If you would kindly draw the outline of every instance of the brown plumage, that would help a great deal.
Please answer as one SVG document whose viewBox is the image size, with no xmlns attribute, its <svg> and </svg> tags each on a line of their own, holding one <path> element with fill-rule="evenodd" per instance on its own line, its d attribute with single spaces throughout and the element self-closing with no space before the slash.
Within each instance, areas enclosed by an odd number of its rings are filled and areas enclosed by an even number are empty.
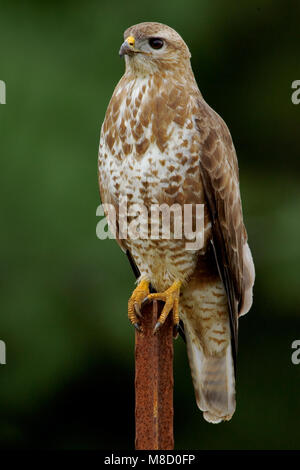
<svg viewBox="0 0 300 470">
<path fill-rule="evenodd" d="M 144 297 L 148 295 L 148 282 L 153 286 L 166 303 L 166 315 L 171 307 L 175 318 L 180 291 L 179 314 L 184 324 L 187 346 L 197 403 L 209 423 L 230 419 L 235 409 L 235 394 L 234 361 L 237 347 L 238 317 L 251 309 L 254 268 L 242 214 L 237 159 L 231 136 L 225 123 L 204 101 L 196 83 L 190 64 L 190 52 L 181 37 L 170 27 L 157 23 L 141 23 L 125 31 L 121 53 L 126 58 L 126 70 L 115 90 L 108 107 L 101 132 L 99 156 L 99 179 L 102 202 L 113 204 L 117 213 L 120 202 L 127 200 L 129 204 L 142 204 L 150 211 L 152 204 L 182 205 L 187 204 L 204 204 L 204 246 L 199 250 L 186 250 L 186 239 L 163 239 L 161 231 L 158 239 L 124 238 L 118 224 L 116 236 L 122 249 L 129 251 L 139 270 L 141 282 L 129 301 L 129 317 L 138 327 L 136 314 Z M 127 222 L 135 221 L 135 215 L 128 215 Z M 174 236 L 174 221 L 171 232 Z"/>
</svg>

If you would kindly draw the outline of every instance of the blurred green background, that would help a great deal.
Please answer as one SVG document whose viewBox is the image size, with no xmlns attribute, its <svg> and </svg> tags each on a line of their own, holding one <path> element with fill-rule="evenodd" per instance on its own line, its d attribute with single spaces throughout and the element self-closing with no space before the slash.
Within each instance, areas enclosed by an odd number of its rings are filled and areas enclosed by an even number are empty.
<svg viewBox="0 0 300 470">
<path fill-rule="evenodd" d="M 206 100 L 228 123 L 238 152 L 245 220 L 257 271 L 253 309 L 240 323 L 237 410 L 231 422 L 216 426 L 206 424 L 196 406 L 184 344 L 181 339 L 175 342 L 175 444 L 177 449 L 300 449 L 300 367 L 291 363 L 291 342 L 300 338 L 299 232 L 300 228 L 299 141 L 300 107 L 291 103 L 291 82 L 300 78 L 299 57 L 299 1 L 172 0 L 144 2 L 134 0 L 38 2 L 0 1 L 0 78 L 7 84 L 7 105 L 0 105 L 1 205 L 1 291 L 0 338 L 7 344 L 7 364 L 0 366 L 0 448 L 101 449 L 132 449 L 134 442 L 134 333 L 127 320 L 127 301 L 134 284 L 134 278 L 125 256 L 113 240 L 100 241 L 96 237 L 96 208 L 99 203 L 97 176 L 97 155 L 100 127 L 112 92 L 125 67 L 117 53 L 126 27 L 142 21 L 159 21 L 175 27 L 191 48 L 193 68 L 200 88 Z"/>
</svg>

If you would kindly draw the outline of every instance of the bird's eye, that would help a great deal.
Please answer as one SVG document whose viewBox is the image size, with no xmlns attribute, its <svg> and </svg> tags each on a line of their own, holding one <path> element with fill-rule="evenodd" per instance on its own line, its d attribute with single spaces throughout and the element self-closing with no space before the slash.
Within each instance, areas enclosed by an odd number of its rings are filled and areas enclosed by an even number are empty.
<svg viewBox="0 0 300 470">
<path fill-rule="evenodd" d="M 151 47 L 152 48 L 157 50 L 162 48 L 164 44 L 164 41 L 162 39 L 158 38 L 150 38 L 149 40 L 149 44 Z"/>
</svg>

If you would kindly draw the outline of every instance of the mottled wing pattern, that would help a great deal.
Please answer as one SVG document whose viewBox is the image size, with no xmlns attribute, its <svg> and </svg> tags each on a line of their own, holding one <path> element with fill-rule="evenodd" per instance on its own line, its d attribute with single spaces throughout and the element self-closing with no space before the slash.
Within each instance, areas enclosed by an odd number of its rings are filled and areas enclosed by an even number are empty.
<svg viewBox="0 0 300 470">
<path fill-rule="evenodd" d="M 212 226 L 212 243 L 220 275 L 227 293 L 235 353 L 237 349 L 237 335 L 239 307 L 243 296 L 243 247 L 247 240 L 247 234 L 244 226 L 239 186 L 238 164 L 236 154 L 230 133 L 222 118 L 209 107 L 203 100 L 199 100 L 199 112 L 196 120 L 198 129 L 203 138 L 202 149 L 200 164 L 206 199 L 211 216 Z"/>
<path fill-rule="evenodd" d="M 125 240 L 122 239 L 119 228 L 119 222 L 118 205 L 114 198 L 110 194 L 105 180 L 104 179 L 104 173 L 99 172 L 98 179 L 99 183 L 100 195 L 106 219 L 111 233 L 115 234 L 115 238 L 121 249 L 126 252 L 126 245 Z M 109 206 L 114 208 L 114 212 L 108 209 Z"/>
<path fill-rule="evenodd" d="M 116 100 L 114 94 L 110 101 L 106 114 L 105 120 L 102 126 L 100 136 L 100 141 L 98 157 L 98 178 L 101 201 L 104 206 L 105 215 L 111 232 L 115 234 L 116 240 L 123 251 L 127 249 L 125 241 L 120 233 L 119 226 L 119 208 L 118 191 L 119 185 L 118 178 L 113 173 L 110 167 L 108 171 L 104 171 L 104 166 L 109 157 L 105 143 L 105 138 L 112 144 L 117 135 L 116 122 L 119 111 L 119 100 Z M 111 191 L 112 181 L 116 188 L 116 192 L 115 194 Z M 122 87 L 122 83 L 124 82 L 124 78 L 122 78 L 117 87 Z M 108 210 L 108 206 L 114 208 L 114 213 Z"/>
</svg>

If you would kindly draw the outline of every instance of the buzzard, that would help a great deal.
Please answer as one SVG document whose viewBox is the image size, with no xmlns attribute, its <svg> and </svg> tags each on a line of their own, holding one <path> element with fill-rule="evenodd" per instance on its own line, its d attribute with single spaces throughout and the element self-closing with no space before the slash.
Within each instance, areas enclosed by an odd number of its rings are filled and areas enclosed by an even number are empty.
<svg viewBox="0 0 300 470">
<path fill-rule="evenodd" d="M 191 66 L 189 49 L 178 33 L 168 26 L 158 23 L 146 22 L 129 27 L 125 32 L 119 55 L 125 57 L 126 69 L 111 98 L 101 130 L 98 165 L 101 202 L 113 207 L 116 214 L 120 214 L 120 201 L 128 200 L 128 207 L 138 204 L 150 209 L 151 205 L 176 204 L 180 206 L 202 204 L 204 208 L 204 233 L 202 246 L 197 249 L 187 249 L 186 238 L 163 237 L 160 229 L 158 237 L 123 236 L 120 221 L 115 224 L 116 238 L 122 249 L 127 252 L 139 273 L 138 283 L 129 300 L 128 317 L 138 330 L 140 310 L 144 300 L 160 299 L 165 302 L 156 330 L 162 325 L 168 314 L 172 312 L 174 325 L 183 324 L 197 404 L 208 422 L 217 423 L 231 419 L 235 409 L 235 359 L 237 350 L 238 318 L 249 311 L 252 303 L 252 290 L 254 282 L 254 267 L 242 214 L 237 157 L 230 133 L 224 121 L 204 100 L 198 88 Z M 135 218 L 128 209 L 127 223 Z M 111 225 L 111 214 L 105 213 Z M 156 293 L 150 293 L 149 285 L 153 287 Z M 174 235 L 174 222 L 171 231 Z"/>
</svg>

